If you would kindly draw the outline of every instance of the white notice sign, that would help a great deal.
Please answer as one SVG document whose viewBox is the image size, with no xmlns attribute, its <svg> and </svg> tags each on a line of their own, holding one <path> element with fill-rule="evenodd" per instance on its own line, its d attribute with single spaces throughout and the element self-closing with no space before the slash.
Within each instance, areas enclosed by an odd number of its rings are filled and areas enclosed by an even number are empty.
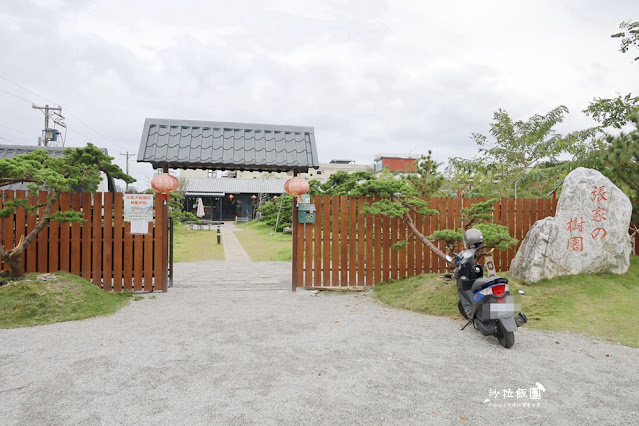
<svg viewBox="0 0 639 426">
<path fill-rule="evenodd" d="M 133 234 L 147 234 L 148 232 L 148 222 L 142 221 L 132 221 L 131 224 L 130 233 Z"/>
</svg>

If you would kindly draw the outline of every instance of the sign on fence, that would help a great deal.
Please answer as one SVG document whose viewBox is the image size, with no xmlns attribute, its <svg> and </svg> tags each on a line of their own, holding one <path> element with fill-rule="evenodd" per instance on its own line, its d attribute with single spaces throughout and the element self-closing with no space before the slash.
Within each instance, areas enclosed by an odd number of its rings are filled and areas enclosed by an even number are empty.
<svg viewBox="0 0 639 426">
<path fill-rule="evenodd" d="M 153 222 L 153 194 L 124 194 L 124 222 L 131 222 L 131 234 L 148 234 L 148 222 Z"/>
</svg>

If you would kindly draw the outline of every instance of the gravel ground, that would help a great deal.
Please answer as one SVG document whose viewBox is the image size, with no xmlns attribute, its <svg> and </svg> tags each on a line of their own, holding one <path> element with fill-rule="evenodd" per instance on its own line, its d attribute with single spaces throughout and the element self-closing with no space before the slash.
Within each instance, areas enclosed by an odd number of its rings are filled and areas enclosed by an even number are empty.
<svg viewBox="0 0 639 426">
<path fill-rule="evenodd" d="M 572 335 L 519 329 L 513 349 L 503 349 L 494 338 L 484 338 L 475 329 L 459 330 L 463 322 L 390 309 L 376 302 L 370 293 L 334 294 L 289 291 L 289 263 L 255 263 L 204 262 L 177 265 L 176 286 L 165 294 L 148 295 L 112 316 L 31 328 L 0 330 L 0 424 L 426 424 L 639 424 L 639 350 Z M 538 388 L 537 383 L 544 385 L 541 399 L 530 399 L 530 388 Z M 516 390 L 526 389 L 526 397 L 517 398 Z M 508 403 L 527 403 L 532 406 L 508 407 Z M 504 389 L 514 392 L 512 397 L 504 398 Z"/>
</svg>

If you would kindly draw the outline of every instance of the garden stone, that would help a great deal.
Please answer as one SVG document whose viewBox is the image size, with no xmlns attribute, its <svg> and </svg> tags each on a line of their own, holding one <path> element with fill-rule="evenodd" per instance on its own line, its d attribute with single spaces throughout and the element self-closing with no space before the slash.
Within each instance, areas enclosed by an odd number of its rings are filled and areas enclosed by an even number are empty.
<svg viewBox="0 0 639 426">
<path fill-rule="evenodd" d="M 622 274 L 628 271 L 631 248 L 630 236 L 628 232 L 632 209 L 631 201 L 620 189 L 598 171 L 585 168 L 577 168 L 566 177 L 558 203 L 555 216 L 539 220 L 531 227 L 511 264 L 510 271 L 511 276 L 528 282 L 532 282 L 563 275 L 604 272 Z"/>
<path fill-rule="evenodd" d="M 282 234 L 292 234 L 292 228 L 290 227 L 285 227 L 282 232 L 284 233 Z"/>
</svg>

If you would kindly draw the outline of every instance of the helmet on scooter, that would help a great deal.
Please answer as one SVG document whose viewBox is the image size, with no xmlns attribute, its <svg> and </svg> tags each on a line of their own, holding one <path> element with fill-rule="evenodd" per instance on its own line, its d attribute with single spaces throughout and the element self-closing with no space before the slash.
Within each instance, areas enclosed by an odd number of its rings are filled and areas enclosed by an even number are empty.
<svg viewBox="0 0 639 426">
<path fill-rule="evenodd" d="M 483 243 L 483 236 L 480 230 L 475 228 L 471 228 L 464 233 L 463 241 L 466 248 L 479 248 Z"/>
</svg>

